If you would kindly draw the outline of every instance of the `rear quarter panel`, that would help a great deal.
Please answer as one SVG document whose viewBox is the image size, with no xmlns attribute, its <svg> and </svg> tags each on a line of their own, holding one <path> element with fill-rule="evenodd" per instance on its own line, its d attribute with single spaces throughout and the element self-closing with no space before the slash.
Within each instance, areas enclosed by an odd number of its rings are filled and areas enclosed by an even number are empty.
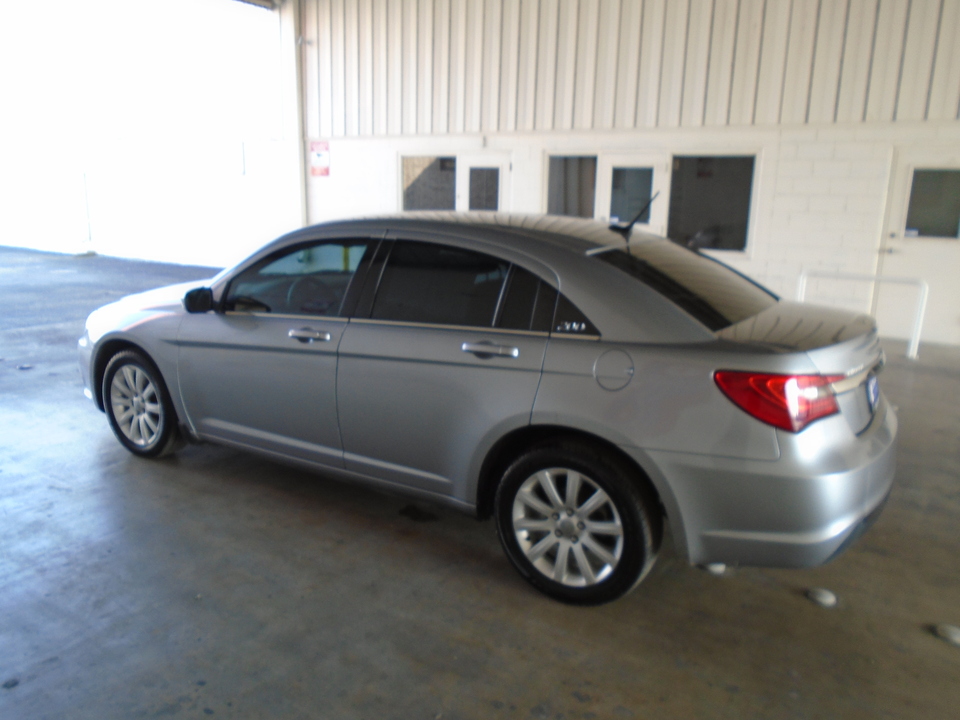
<svg viewBox="0 0 960 720">
<path fill-rule="evenodd" d="M 553 335 L 548 343 L 541 382 L 532 414 L 532 423 L 574 428 L 612 441 L 637 461 L 656 488 L 665 507 L 679 548 L 686 549 L 683 508 L 690 504 L 688 495 L 696 489 L 668 479 L 651 455 L 660 452 L 692 454 L 730 464 L 746 460 L 770 464 L 781 457 L 776 430 L 750 417 L 726 398 L 712 380 L 716 369 L 745 367 L 770 372 L 812 372 L 816 370 L 804 353 L 781 355 L 767 351 L 745 352 L 742 345 L 718 341 L 678 345 L 624 344 L 569 338 Z M 598 379 L 611 352 L 621 353 L 619 363 L 633 366 L 622 368 L 627 376 L 625 386 L 616 390 L 605 389 Z"/>
</svg>

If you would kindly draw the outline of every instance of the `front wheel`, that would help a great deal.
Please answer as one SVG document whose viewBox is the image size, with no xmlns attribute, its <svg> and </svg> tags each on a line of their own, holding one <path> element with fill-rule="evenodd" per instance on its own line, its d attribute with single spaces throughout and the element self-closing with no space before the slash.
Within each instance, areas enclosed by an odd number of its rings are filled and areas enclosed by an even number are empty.
<svg viewBox="0 0 960 720">
<path fill-rule="evenodd" d="M 134 350 L 124 350 L 113 356 L 106 367 L 103 384 L 103 404 L 112 429 L 118 439 L 130 452 L 143 457 L 158 457 L 175 449 L 178 436 L 176 416 L 161 376 L 152 363 L 142 354 Z"/>
<path fill-rule="evenodd" d="M 654 563 L 662 529 L 658 503 L 632 468 L 588 445 L 577 442 L 535 447 L 521 456 L 508 468 L 498 488 L 495 506 L 498 535 L 508 557 L 520 573 L 539 590 L 560 601 L 587 605 L 609 602 L 627 593 L 640 582 Z"/>
</svg>

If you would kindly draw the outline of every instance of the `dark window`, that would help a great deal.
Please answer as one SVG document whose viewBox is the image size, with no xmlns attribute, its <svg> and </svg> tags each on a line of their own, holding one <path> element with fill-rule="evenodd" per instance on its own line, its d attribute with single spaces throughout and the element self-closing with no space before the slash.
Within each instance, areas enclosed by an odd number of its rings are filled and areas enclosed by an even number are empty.
<svg viewBox="0 0 960 720">
<path fill-rule="evenodd" d="M 373 305 L 372 317 L 376 319 L 471 326 L 491 326 L 509 266 L 507 262 L 484 254 L 431 243 L 408 241 L 397 241 L 386 263 Z"/>
<path fill-rule="evenodd" d="M 550 157 L 549 164 L 548 195 L 548 214 L 563 215 L 592 218 L 594 215 L 597 157 L 561 157 Z"/>
<path fill-rule="evenodd" d="M 513 266 L 503 300 L 497 327 L 507 329 L 526 330 L 550 332 L 557 293 L 555 289 L 529 272 L 517 266 Z"/>
<path fill-rule="evenodd" d="M 469 179 L 469 211 L 481 211 L 485 210 L 494 211 L 498 210 L 499 190 L 499 168 L 470 168 Z"/>
<path fill-rule="evenodd" d="M 538 292 L 537 301 L 534 308 L 533 318 L 531 324 L 531 329 L 536 331 L 549 332 L 552 328 L 553 321 L 558 295 L 558 291 L 545 282 L 541 281 Z"/>
<path fill-rule="evenodd" d="M 404 157 L 402 161 L 403 183 L 403 209 L 408 211 L 417 210 L 455 210 L 456 178 L 456 159 L 452 157 Z"/>
<path fill-rule="evenodd" d="M 675 156 L 673 163 L 669 215 L 668 236 L 676 242 L 689 247 L 742 250 L 746 245 L 754 164 L 754 156 L 721 157 L 717 156 L 691 157 Z"/>
<path fill-rule="evenodd" d="M 952 238 L 960 237 L 960 170 L 918 170 L 914 171 L 907 217 L 905 235 Z"/>
<path fill-rule="evenodd" d="M 269 312 L 284 314 L 337 315 L 355 272 L 368 247 L 368 241 L 351 239 L 312 244 L 269 257 L 241 273 L 230 284 L 225 303 L 225 309 L 234 311 Z"/>
<path fill-rule="evenodd" d="M 628 250 L 618 249 L 600 253 L 592 256 L 612 265 L 643 283 L 670 300 L 712 330 L 716 331 L 759 313 L 777 301 L 776 296 L 723 264 L 665 241 L 659 242 L 642 242 L 631 244 Z"/>
</svg>

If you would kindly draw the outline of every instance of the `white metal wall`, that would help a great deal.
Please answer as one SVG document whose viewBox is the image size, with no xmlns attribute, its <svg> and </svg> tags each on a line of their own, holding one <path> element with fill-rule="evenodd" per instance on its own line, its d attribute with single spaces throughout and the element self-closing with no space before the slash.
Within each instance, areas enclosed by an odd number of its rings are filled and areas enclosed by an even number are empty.
<svg viewBox="0 0 960 720">
<path fill-rule="evenodd" d="M 305 133 L 317 137 L 497 133 L 537 130 L 583 130 L 960 120 L 960 0 L 544 0 L 301 0 Z"/>
</svg>

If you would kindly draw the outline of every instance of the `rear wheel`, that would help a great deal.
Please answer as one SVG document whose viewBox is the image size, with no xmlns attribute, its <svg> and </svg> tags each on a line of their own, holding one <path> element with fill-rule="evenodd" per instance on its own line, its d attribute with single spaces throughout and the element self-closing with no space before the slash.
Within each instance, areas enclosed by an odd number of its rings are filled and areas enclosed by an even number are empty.
<svg viewBox="0 0 960 720">
<path fill-rule="evenodd" d="M 536 447 L 519 457 L 506 471 L 497 492 L 495 511 L 499 537 L 507 555 L 516 568 L 532 585 L 553 598 L 573 604 L 599 604 L 611 601 L 625 594 L 640 582 L 652 566 L 659 546 L 661 526 L 658 504 L 632 468 L 584 443 L 570 442 Z"/>
<path fill-rule="evenodd" d="M 124 350 L 113 356 L 106 367 L 102 389 L 104 407 L 112 429 L 119 440 L 131 452 L 142 457 L 158 457 L 175 449 L 179 437 L 175 413 L 162 377 L 151 362 L 140 352 L 133 350 Z"/>
</svg>

